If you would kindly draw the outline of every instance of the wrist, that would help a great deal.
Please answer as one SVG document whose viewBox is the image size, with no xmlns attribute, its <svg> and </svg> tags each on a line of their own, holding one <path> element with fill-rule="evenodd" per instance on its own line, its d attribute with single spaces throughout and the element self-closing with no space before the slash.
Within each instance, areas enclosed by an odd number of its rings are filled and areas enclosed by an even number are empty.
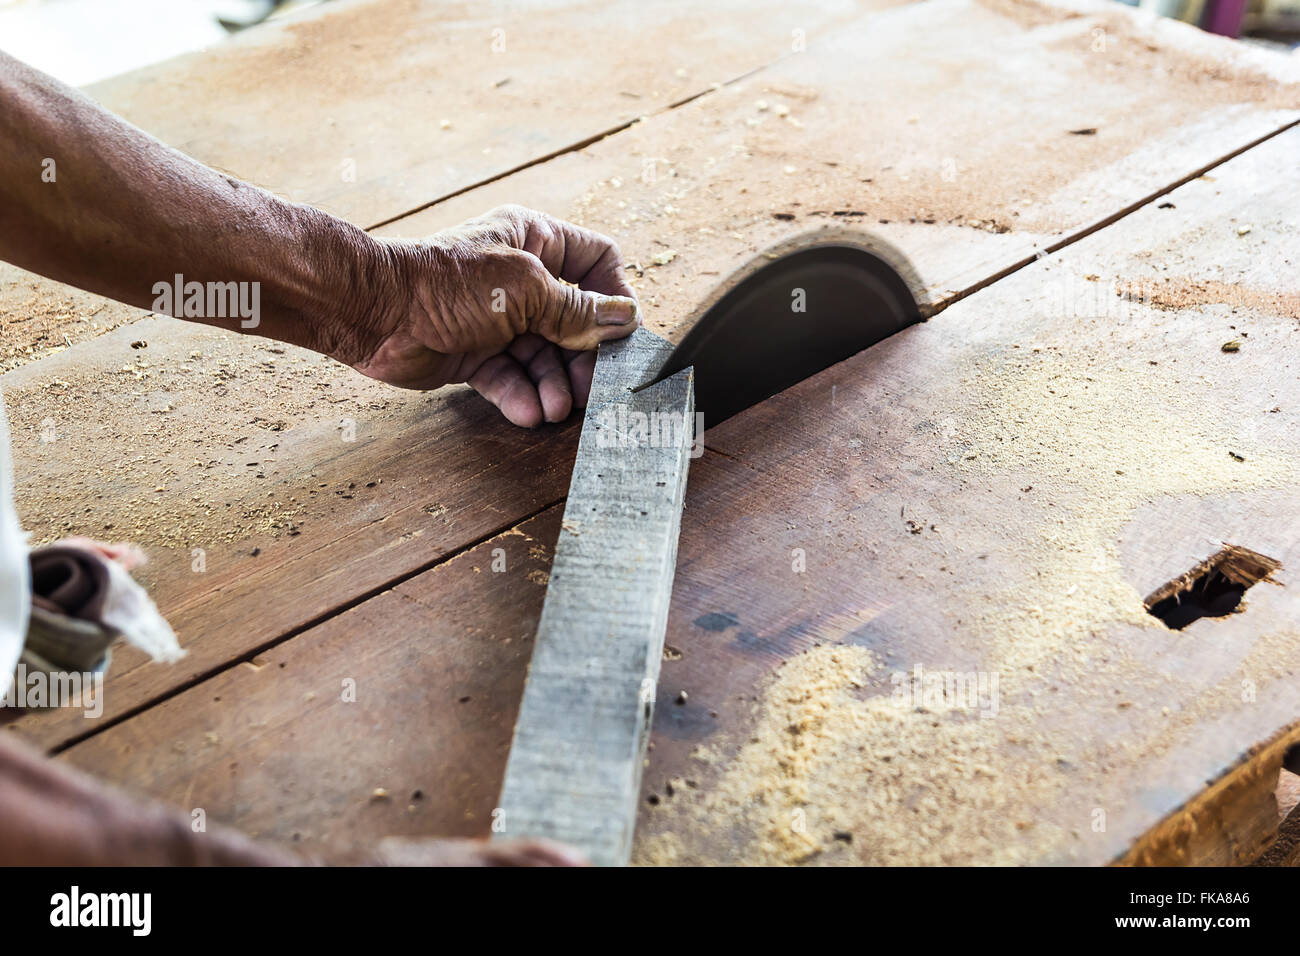
<svg viewBox="0 0 1300 956">
<path fill-rule="evenodd" d="M 390 333 L 402 309 L 401 300 L 405 293 L 398 253 L 392 245 L 314 207 L 292 206 L 295 263 L 280 272 L 268 304 L 266 327 L 253 331 L 317 351 L 351 366 L 364 362 Z"/>
</svg>

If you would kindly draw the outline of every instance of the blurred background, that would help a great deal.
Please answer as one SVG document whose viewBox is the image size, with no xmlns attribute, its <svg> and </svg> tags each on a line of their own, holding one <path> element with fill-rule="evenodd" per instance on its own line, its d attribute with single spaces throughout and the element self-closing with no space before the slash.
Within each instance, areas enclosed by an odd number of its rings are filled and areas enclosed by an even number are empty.
<svg viewBox="0 0 1300 956">
<path fill-rule="evenodd" d="M 0 48 L 40 69 L 74 85 L 83 85 L 221 42 L 239 31 L 329 0 L 0 0 Z M 1296 50 L 1300 45 L 1300 0 L 1116 0 L 1197 25 L 1212 32 Z"/>
<path fill-rule="evenodd" d="M 83 85 L 221 42 L 239 31 L 329 0 L 0 0 L 0 48 L 40 69 L 74 85 Z M 1197 25 L 1212 32 L 1294 50 L 1300 45 L 1300 0 L 1116 0 Z"/>
<path fill-rule="evenodd" d="M 274 17 L 283 16 L 325 0 L 157 0 L 0 0 L 0 49 L 68 83 L 80 86 L 224 41 L 234 33 Z"/>
</svg>

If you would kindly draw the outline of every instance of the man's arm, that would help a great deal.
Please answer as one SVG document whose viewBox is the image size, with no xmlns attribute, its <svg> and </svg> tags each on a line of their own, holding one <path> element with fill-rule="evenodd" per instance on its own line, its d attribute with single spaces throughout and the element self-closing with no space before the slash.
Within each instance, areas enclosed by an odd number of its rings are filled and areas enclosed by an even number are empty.
<svg viewBox="0 0 1300 956">
<path fill-rule="evenodd" d="M 153 309 L 155 282 L 172 282 L 176 273 L 196 282 L 260 282 L 261 314 L 258 333 L 344 358 L 364 347 L 366 315 L 357 314 L 374 299 L 385 264 L 385 247 L 359 229 L 309 207 L 295 205 L 204 166 L 144 134 L 75 91 L 0 52 L 0 258 L 26 269 L 145 309 Z M 204 321 L 238 330 L 240 318 L 204 317 Z"/>
<path fill-rule="evenodd" d="M 585 400 L 593 359 L 580 355 L 602 341 L 631 334 L 639 319 L 615 245 L 604 236 L 513 206 L 423 242 L 382 241 L 337 218 L 216 172 L 164 145 L 64 85 L 0 52 L 0 258 L 34 272 L 146 309 L 163 311 L 154 285 L 172 285 L 179 274 L 185 283 L 257 283 L 258 314 L 251 328 L 241 315 L 182 315 L 173 296 L 172 314 L 236 330 L 265 335 L 325 353 L 375 378 L 405 387 L 432 388 L 465 380 L 499 406 L 511 421 L 530 426 L 560 419 Z"/>
<path fill-rule="evenodd" d="M 547 840 L 494 841 L 388 838 L 372 846 L 353 847 L 346 855 L 314 859 L 253 841 L 234 830 L 218 826 L 196 833 L 184 812 L 135 800 L 19 743 L 14 734 L 0 731 L 0 866 L 288 866 L 327 863 L 359 865 L 419 866 L 581 866 L 586 862 L 572 850 Z"/>
<path fill-rule="evenodd" d="M 134 801 L 18 743 L 13 733 L 3 733 L 0 748 L 0 864 L 86 866 L 123 865 L 289 865 L 303 861 L 273 847 L 257 844 L 235 832 L 215 827 L 211 833 L 194 833 L 182 812 Z"/>
</svg>

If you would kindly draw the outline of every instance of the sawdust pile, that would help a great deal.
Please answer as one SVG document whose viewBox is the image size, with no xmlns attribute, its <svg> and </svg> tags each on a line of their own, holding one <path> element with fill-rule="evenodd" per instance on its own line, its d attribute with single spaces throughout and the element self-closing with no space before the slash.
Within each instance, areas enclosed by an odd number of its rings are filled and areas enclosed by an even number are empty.
<svg viewBox="0 0 1300 956">
<path fill-rule="evenodd" d="M 1145 21 L 1128 11 L 1102 8 L 1088 19 L 1093 28 L 1083 37 L 1059 41 L 1053 48 L 1068 51 L 1097 53 L 1087 60 L 1100 77 L 1120 71 L 1157 83 L 1178 85 L 1193 102 L 1205 106 L 1222 103 L 1253 103 L 1277 109 L 1293 109 L 1300 105 L 1300 86 L 1296 82 L 1296 70 L 1288 58 L 1256 47 L 1224 42 L 1219 38 L 1173 21 Z M 1037 6 L 1034 0 L 1017 0 L 1020 5 Z"/>
<path fill-rule="evenodd" d="M 283 443 L 311 432 L 329 448 L 337 443 L 339 417 L 374 419 L 394 402 L 392 392 L 319 355 L 266 341 L 241 339 L 216 330 L 177 326 L 178 340 L 124 351 L 122 365 L 111 367 L 106 356 L 122 351 L 122 342 L 115 337 L 91 367 L 73 366 L 7 388 L 4 395 L 12 426 L 20 516 L 37 543 L 75 534 L 137 543 L 147 550 L 295 535 L 315 500 L 355 497 L 347 482 L 312 482 L 295 454 L 284 455 Z"/>
<path fill-rule="evenodd" d="M 1082 15 L 1073 11 L 1062 10 L 1060 6 L 1047 2 L 1035 2 L 1035 0 L 977 0 L 979 5 L 1013 21 L 1027 29 L 1058 23 L 1063 19 L 1074 19 Z"/>
<path fill-rule="evenodd" d="M 1030 29 L 1087 17 L 1088 31 L 1055 41 L 1053 48 L 1094 54 L 1091 64 L 1110 74 L 1118 68 L 1162 82 L 1170 80 L 1188 85 L 1191 96 L 1225 102 L 1254 102 L 1287 110 L 1300 103 L 1300 91 L 1296 85 L 1297 73 L 1286 57 L 1260 48 L 1226 41 L 1174 20 L 1147 17 L 1094 0 L 977 0 L 979 5 Z"/>
<path fill-rule="evenodd" d="M 1050 801 L 1064 780 L 1044 760 L 1042 770 L 1016 781 L 999 780 L 1000 748 L 1009 744 L 1048 747 L 1044 741 L 1008 739 L 1007 724 L 966 713 L 931 713 L 902 702 L 889 693 L 863 698 L 860 691 L 875 668 L 869 650 L 860 647 L 824 645 L 800 654 L 782 666 L 767 689 L 752 737 L 728 765 L 717 787 L 700 791 L 685 813 L 700 828 L 739 825 L 750 837 L 730 862 L 745 864 L 946 864 L 977 859 L 992 863 L 1015 863 L 1027 859 L 1022 832 L 1036 824 L 1007 811 L 1013 787 L 1018 805 Z M 694 855 L 676 834 L 668 833 L 640 843 L 636 862 L 646 865 L 717 863 Z"/>
<path fill-rule="evenodd" d="M 37 277 L 0 263 L 0 372 L 4 372 L 96 337 L 138 317 L 138 311 L 90 294 Z"/>
</svg>

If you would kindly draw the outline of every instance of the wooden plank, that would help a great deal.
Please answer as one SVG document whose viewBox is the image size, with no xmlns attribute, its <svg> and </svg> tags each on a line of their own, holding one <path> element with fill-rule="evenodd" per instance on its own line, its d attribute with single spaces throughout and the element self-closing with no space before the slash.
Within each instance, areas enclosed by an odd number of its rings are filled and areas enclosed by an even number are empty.
<svg viewBox="0 0 1300 956">
<path fill-rule="evenodd" d="M 1300 741 L 1299 728 L 1258 747 L 1254 747 L 1241 765 L 1216 780 L 1204 791 L 1143 835 L 1118 862 L 1132 866 L 1239 866 L 1252 862 L 1277 839 L 1281 822 L 1276 795 L 1283 753 Z"/>
<path fill-rule="evenodd" d="M 687 704 L 657 713 L 634 858 L 638 862 L 1107 863 L 1130 853 L 1171 860 L 1180 847 L 1160 825 L 1213 789 L 1198 819 L 1220 820 L 1192 856 L 1221 860 L 1248 858 L 1267 836 L 1255 820 L 1276 770 L 1274 745 L 1300 733 L 1295 687 L 1300 659 L 1300 338 L 1300 291 L 1294 271 L 1298 129 L 1255 148 L 1150 206 L 708 432 L 709 454 L 694 467 L 660 693 L 689 692 Z M 1142 598 L 1214 552 L 1224 540 L 1282 561 L 1277 582 L 1249 589 L 1242 612 L 1172 631 L 1143 611 Z M 939 680 L 940 696 L 913 695 L 916 667 Z"/>
<path fill-rule="evenodd" d="M 191 811 L 203 808 L 209 823 L 221 822 L 306 853 L 327 857 L 367 849 L 384 836 L 487 836 L 541 610 L 562 509 L 557 506 L 479 545 L 66 751 L 61 758 L 132 791 Z"/>
<path fill-rule="evenodd" d="M 39 541 L 74 533 L 135 539 L 153 554 L 144 577 L 192 654 L 175 669 L 148 667 L 128 651 L 116 660 L 104 720 L 114 720 L 358 599 L 561 498 L 577 434 L 576 426 L 521 435 L 460 389 L 422 397 L 394 391 L 300 350 L 216 335 L 210 330 L 154 318 L 124 326 L 140 313 L 0 267 L 0 314 L 5 314 L 6 364 L 45 360 L 5 375 L 22 466 L 22 514 Z M 466 38 L 488 28 L 477 13 L 450 24 L 447 5 L 423 4 L 408 22 L 357 4 L 324 7 L 339 14 L 274 27 L 224 48 L 115 80 L 95 92 L 138 123 L 212 163 L 298 198 L 324 199 L 310 190 L 322 181 L 315 93 L 324 75 L 319 63 L 354 56 L 353 44 L 406 45 L 410 57 L 386 57 L 344 96 L 334 87 L 327 102 L 350 117 L 348 129 L 398 129 L 375 102 L 396 103 L 413 82 L 423 97 L 433 69 L 414 69 L 408 60 L 441 53 L 427 34 L 450 29 L 449 75 L 486 75 L 501 59 Z M 584 4 L 500 9 L 509 37 L 527 36 L 515 76 L 487 126 L 477 126 L 475 156 L 501 138 L 535 159 L 538 137 L 520 129 L 564 131 L 558 112 L 599 132 L 599 104 L 619 102 L 618 123 L 710 87 L 695 70 L 744 71 L 785 54 L 790 36 L 789 14 L 776 12 L 719 55 L 715 36 L 755 9 L 738 3 L 705 15 L 674 4 L 656 10 L 690 33 L 667 58 L 640 42 L 616 70 L 607 60 L 610 42 L 658 35 L 639 5 Z M 192 107 L 209 82 L 266 73 L 291 72 L 280 92 L 302 94 L 298 111 L 274 110 L 275 124 L 249 123 L 250 101 L 275 87 L 267 82 L 203 113 Z M 592 97 L 541 63 L 541 35 L 553 29 L 600 59 L 600 67 L 577 71 L 592 82 Z M 95 728 L 63 713 L 23 716 L 15 727 L 47 747 L 62 746 Z M 875 2 L 827 5 L 797 20 L 807 38 Z M 510 166 L 467 164 L 445 188 L 460 189 Z M 362 171 L 407 154 L 379 145 Z M 477 118 L 477 100 L 446 98 Z M 435 468 L 446 482 L 426 497 Z M 417 204 L 436 197 L 418 191 L 402 201 Z M 354 190 L 372 195 L 364 174 Z M 198 143 L 199 130 L 221 130 Z M 476 65 L 456 71 L 462 55 Z M 268 589 L 287 597 L 264 602 Z M 59 440 L 46 442 L 51 422 Z"/>
<path fill-rule="evenodd" d="M 497 800 L 549 569 L 554 538 L 594 540 L 601 527 L 569 515 L 566 524 L 582 533 L 560 532 L 561 510 L 556 506 L 520 526 L 438 564 L 434 568 L 66 750 L 64 758 L 124 787 L 192 810 L 201 807 L 209 817 L 313 853 L 342 853 L 387 835 L 486 836 Z M 627 371 L 649 365 L 660 351 L 648 333 L 639 333 L 623 352 Z M 605 408 L 618 407 L 608 374 L 614 366 L 604 360 L 592 397 Z M 672 386 L 638 393 L 637 404 L 652 409 L 655 391 L 672 393 Z M 355 701 L 340 698 L 345 680 L 355 680 Z M 658 611 L 660 637 L 667 592 Z M 387 797 L 371 798 L 376 787 L 388 791 Z M 415 724 L 422 728 L 414 737 L 403 730 Z"/>
<path fill-rule="evenodd" d="M 628 859 L 674 575 L 682 507 L 694 436 L 693 369 L 689 368 L 656 385 L 638 391 L 672 351 L 668 343 L 641 329 L 624 341 L 602 345 L 528 677 L 510 751 L 494 833 L 497 837 L 549 837 L 576 847 L 597 865 L 623 865 Z"/>
<path fill-rule="evenodd" d="M 235 36 L 228 43 L 95 84 L 89 94 L 169 144 L 208 164 L 366 227 L 664 110 L 790 54 L 795 36 L 812 43 L 862 13 L 896 5 L 900 0 L 833 0 L 797 10 L 778 0 L 714 0 L 706 8 L 686 0 L 661 0 L 653 5 L 624 0 L 495 0 L 470 3 L 441 0 L 357 0 L 331 3 Z"/>
</svg>

